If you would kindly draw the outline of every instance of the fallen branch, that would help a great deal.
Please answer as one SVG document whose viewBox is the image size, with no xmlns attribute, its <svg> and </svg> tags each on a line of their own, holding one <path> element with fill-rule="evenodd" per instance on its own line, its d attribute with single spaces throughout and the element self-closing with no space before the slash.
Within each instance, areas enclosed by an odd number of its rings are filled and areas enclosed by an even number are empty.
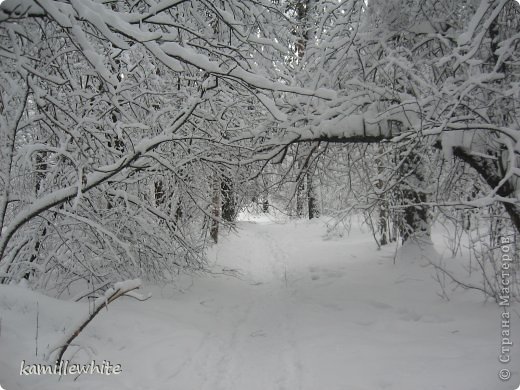
<svg viewBox="0 0 520 390">
<path fill-rule="evenodd" d="M 58 342 L 54 347 L 50 348 L 47 357 L 49 357 L 54 351 L 58 350 L 56 361 L 61 361 L 65 352 L 73 341 L 104 307 L 106 307 L 118 298 L 132 291 L 137 289 L 141 286 L 141 282 L 139 279 L 135 279 L 117 283 L 106 291 L 103 296 L 97 298 L 94 302 L 92 311 L 74 327 L 72 333 L 66 334 L 63 339 Z"/>
<path fill-rule="evenodd" d="M 91 294 L 95 293 L 96 291 L 104 289 L 109 283 L 107 282 L 93 290 L 89 290 L 85 292 L 82 292 L 79 294 L 74 298 L 73 297 L 74 302 L 78 302 L 82 299 L 86 297 Z"/>
<path fill-rule="evenodd" d="M 461 287 L 467 290 L 476 290 L 482 292 L 486 296 L 493 298 L 499 304 L 499 297 L 497 293 L 489 282 L 487 283 L 490 287 L 492 291 L 489 291 L 484 287 L 479 286 L 466 283 L 463 282 L 457 278 L 450 272 L 443 267 L 439 265 L 428 259 L 429 264 L 433 266 L 435 269 L 437 271 L 448 277 L 452 282 Z"/>
</svg>

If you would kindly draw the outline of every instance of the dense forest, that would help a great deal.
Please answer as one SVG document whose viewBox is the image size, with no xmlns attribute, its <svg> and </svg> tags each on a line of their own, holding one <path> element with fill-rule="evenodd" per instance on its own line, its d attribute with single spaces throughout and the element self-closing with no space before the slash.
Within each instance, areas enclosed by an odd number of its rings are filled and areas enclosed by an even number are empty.
<svg viewBox="0 0 520 390">
<path fill-rule="evenodd" d="M 378 246 L 428 239 L 433 223 L 451 226 L 454 253 L 465 234 L 484 277 L 479 288 L 498 301 L 500 294 L 500 238 L 516 236 L 520 228 L 520 5 L 512 0 L 219 0 L 215 1 L 157 0 L 6 0 L 0 7 L 0 227 L 0 282 L 6 284 L 26 279 L 31 286 L 58 294 L 76 282 L 96 289 L 121 279 L 170 280 L 183 272 L 206 270 L 206 251 L 244 208 L 277 209 L 295 218 L 331 217 L 330 229 L 342 229 L 352 215 L 362 215 Z"/>
</svg>

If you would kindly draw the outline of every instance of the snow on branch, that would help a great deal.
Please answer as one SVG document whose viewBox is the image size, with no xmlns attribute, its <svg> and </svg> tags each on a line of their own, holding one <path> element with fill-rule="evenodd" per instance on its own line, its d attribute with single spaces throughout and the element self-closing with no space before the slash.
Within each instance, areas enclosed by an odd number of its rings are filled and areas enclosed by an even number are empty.
<svg viewBox="0 0 520 390">
<path fill-rule="evenodd" d="M 104 39 L 108 40 L 116 47 L 127 49 L 129 45 L 115 33 L 119 33 L 132 41 L 142 43 L 155 57 L 172 70 L 181 72 L 180 62 L 194 66 L 208 73 L 222 76 L 244 82 L 255 89 L 286 92 L 307 96 L 312 96 L 326 100 L 333 100 L 337 94 L 332 90 L 324 88 L 312 89 L 287 85 L 280 82 L 272 81 L 265 77 L 238 66 L 230 69 L 221 66 L 219 62 L 210 59 L 208 55 L 198 52 L 193 49 L 168 40 L 166 35 L 143 30 L 140 25 L 129 23 L 127 15 L 113 11 L 105 6 L 89 0 L 71 0 L 71 5 L 51 0 L 41 0 L 35 1 L 25 0 L 24 5 L 25 9 L 41 10 L 52 18 L 64 28 L 70 29 L 77 40 L 86 57 L 100 74 L 109 84 L 116 85 L 116 80 L 105 68 L 100 58 L 91 47 L 79 25 L 70 23 L 74 19 L 87 21 L 100 31 Z M 169 1 L 158 4 L 150 10 L 150 15 L 155 15 L 176 5 L 178 1 Z M 3 5 L 3 12 L 8 14 L 17 9 L 10 1 L 7 5 Z M 164 43 L 158 44 L 159 39 Z M 265 98 L 261 101 L 265 105 Z"/>
<path fill-rule="evenodd" d="M 137 279 L 120 282 L 115 283 L 114 286 L 105 291 L 104 295 L 96 299 L 93 304 L 89 313 L 85 317 L 80 319 L 76 325 L 72 329 L 69 333 L 65 334 L 63 338 L 58 341 L 54 346 L 50 347 L 46 356 L 49 361 L 51 355 L 55 353 L 56 359 L 58 362 L 62 360 L 64 354 L 73 341 L 96 316 L 101 310 L 120 297 L 126 295 L 136 296 L 131 292 L 141 287 L 141 281 Z"/>
<path fill-rule="evenodd" d="M 166 129 L 160 134 L 154 137 L 144 139 L 135 147 L 133 151 L 120 158 L 116 163 L 101 167 L 95 172 L 88 174 L 81 192 L 85 192 L 97 186 L 113 177 L 139 159 L 149 151 L 166 142 L 172 140 L 172 134 L 186 122 L 200 102 L 197 100 L 186 110 L 170 128 Z M 3 230 L 0 239 L 0 260 L 2 258 L 9 241 L 19 228 L 32 218 L 42 212 L 60 204 L 72 198 L 78 194 L 78 185 L 72 185 L 55 191 L 44 196 L 38 199 L 22 211 L 17 214 Z M 0 273 L 6 269 L 7 264 L 0 268 Z"/>
</svg>

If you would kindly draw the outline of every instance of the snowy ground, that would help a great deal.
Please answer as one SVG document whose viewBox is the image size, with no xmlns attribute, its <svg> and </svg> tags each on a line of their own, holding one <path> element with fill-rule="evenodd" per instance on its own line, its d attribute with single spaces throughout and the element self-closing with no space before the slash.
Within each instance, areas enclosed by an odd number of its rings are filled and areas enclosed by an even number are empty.
<svg viewBox="0 0 520 390">
<path fill-rule="evenodd" d="M 355 226 L 348 237 L 327 239 L 321 222 L 277 222 L 258 219 L 239 222 L 239 234 L 231 233 L 209 253 L 216 275 L 180 279 L 176 286 L 148 286 L 143 289 L 154 293 L 153 299 L 143 302 L 123 297 L 99 315 L 76 340 L 85 348 L 76 354 L 75 361 L 86 363 L 93 359 L 121 364 L 123 373 L 117 376 L 83 375 L 78 378 L 49 376 L 20 376 L 20 361 L 39 362 L 47 346 L 61 337 L 66 329 L 88 310 L 88 304 L 57 301 L 20 287 L 0 286 L 0 385 L 7 390 L 103 389 L 174 390 L 369 390 L 384 389 L 407 390 L 488 390 L 515 389 L 520 382 L 520 320 L 517 306 L 511 321 L 511 332 L 516 343 L 509 366 L 498 363 L 500 343 L 500 312 L 494 303 L 484 303 L 481 296 L 469 291 L 455 291 L 448 302 L 439 297 L 440 288 L 417 248 L 410 247 L 399 250 L 395 259 L 395 247 L 377 251 L 370 235 Z M 509 382 L 501 383 L 497 375 L 500 368 L 509 368 L 513 375 Z M 38 352 L 36 357 L 36 301 L 39 307 Z M 432 248 L 425 248 L 424 255 L 436 257 Z M 442 252 L 441 239 L 436 237 L 437 250 Z M 237 271 L 237 278 L 224 274 Z"/>
</svg>

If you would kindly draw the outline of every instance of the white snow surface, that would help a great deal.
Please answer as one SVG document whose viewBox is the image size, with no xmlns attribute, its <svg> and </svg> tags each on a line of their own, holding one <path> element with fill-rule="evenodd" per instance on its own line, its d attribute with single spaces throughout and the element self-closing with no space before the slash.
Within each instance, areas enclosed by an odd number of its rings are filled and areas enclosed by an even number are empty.
<svg viewBox="0 0 520 390">
<path fill-rule="evenodd" d="M 239 232 L 226 234 L 209 254 L 214 275 L 184 276 L 171 285 L 143 285 L 142 292 L 153 292 L 153 298 L 143 302 L 124 297 L 117 300 L 100 313 L 75 340 L 83 349 L 72 346 L 66 355 L 77 363 L 109 361 L 122 366 L 121 375 L 41 376 L 20 376 L 20 364 L 41 362 L 47 346 L 57 342 L 88 310 L 88 303 L 55 300 L 21 286 L 0 286 L 0 385 L 7 390 L 105 389 L 174 390 L 366 390 L 388 389 L 405 390 L 485 390 L 515 389 L 520 382 L 520 322 L 518 306 L 511 307 L 512 363 L 506 366 L 499 363 L 501 311 L 493 302 L 484 303 L 482 296 L 470 291 L 455 290 L 449 302 L 439 297 L 440 286 L 431 278 L 435 271 L 428 266 L 425 257 L 437 261 L 442 254 L 446 264 L 464 261 L 448 257 L 441 233 L 434 234 L 434 245 L 390 247 L 377 251 L 369 232 L 355 222 L 349 235 L 332 237 L 325 235 L 324 219 L 311 221 L 282 221 L 266 216 L 239 221 Z M 501 382 L 497 375 L 500 368 L 509 368 L 513 374 L 509 382 Z M 35 356 L 37 306 L 38 310 L 38 356 Z"/>
</svg>

